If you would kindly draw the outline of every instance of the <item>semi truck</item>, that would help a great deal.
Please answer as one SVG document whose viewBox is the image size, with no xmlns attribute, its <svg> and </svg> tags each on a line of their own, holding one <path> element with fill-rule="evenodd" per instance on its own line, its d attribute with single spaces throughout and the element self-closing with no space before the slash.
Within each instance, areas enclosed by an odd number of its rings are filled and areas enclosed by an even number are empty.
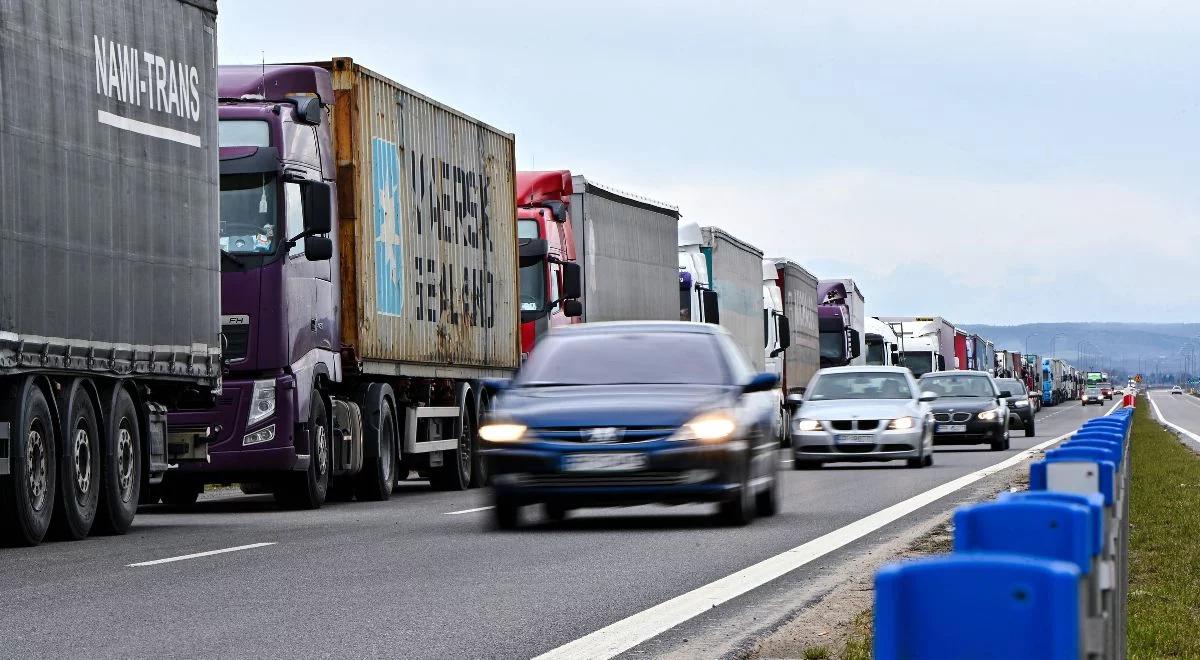
<svg viewBox="0 0 1200 660">
<path fill-rule="evenodd" d="M 762 322 L 763 301 L 762 296 L 762 251 L 717 227 L 699 227 L 691 222 L 678 227 L 678 274 L 680 286 L 680 319 L 716 323 L 727 329 L 756 371 L 765 370 Z M 709 305 L 705 298 L 719 300 L 719 311 Z"/>
<path fill-rule="evenodd" d="M 881 317 L 882 321 L 892 324 L 900 328 L 901 362 L 918 378 L 929 372 L 955 369 L 955 329 L 953 325 L 940 316 L 920 316 L 918 317 Z"/>
<path fill-rule="evenodd" d="M 780 428 L 779 433 L 782 443 L 787 444 L 790 439 L 790 407 L 787 403 L 788 395 L 802 395 L 812 377 L 819 368 L 819 336 L 817 316 L 817 278 L 796 262 L 783 258 L 768 258 L 763 261 L 763 315 L 766 370 L 779 375 Z"/>
<path fill-rule="evenodd" d="M 823 279 L 818 281 L 818 313 L 821 348 L 821 368 L 852 365 L 864 365 L 866 361 L 864 341 L 865 317 L 865 298 L 853 279 Z"/>
<path fill-rule="evenodd" d="M 874 366 L 891 366 L 900 364 L 900 348 L 899 339 L 892 326 L 874 317 L 867 317 L 864 323 L 866 352 L 866 364 Z"/>
<path fill-rule="evenodd" d="M 968 335 L 965 331 L 956 328 L 954 338 L 955 369 L 970 369 L 970 360 L 968 346 L 969 346 Z"/>
<path fill-rule="evenodd" d="M 173 507 L 190 507 L 205 483 L 240 483 L 247 492 L 270 492 L 287 508 L 317 508 L 327 499 L 387 500 L 396 482 L 415 471 L 438 489 L 460 490 L 486 482 L 475 431 L 488 400 L 481 379 L 511 376 L 520 362 L 514 137 L 418 93 L 343 57 L 319 63 L 219 67 L 221 246 L 223 250 L 221 315 L 226 375 L 217 405 L 172 413 L 170 422 L 171 468 L 163 480 L 162 498 Z"/>
<path fill-rule="evenodd" d="M 548 171 L 544 172 L 516 172 L 517 209 L 517 232 L 520 261 L 519 275 L 522 358 L 531 350 L 537 339 L 554 327 L 581 322 L 582 312 L 581 271 L 570 213 L 570 204 L 573 191 L 571 172 L 567 171 Z M 576 286 L 572 291 L 564 287 L 568 282 Z"/>
<path fill-rule="evenodd" d="M 207 0 L 99 0 L 56 4 L 52 11 L 30 2 L 0 2 L 0 86 L 4 91 L 0 127 L 2 221 L 0 225 L 0 516 L 0 543 L 35 545 L 45 538 L 80 539 L 93 532 L 123 533 L 131 527 L 140 498 L 161 480 L 167 468 L 167 413 L 192 400 L 210 401 L 220 386 L 218 208 L 215 43 L 216 2 Z"/>
<path fill-rule="evenodd" d="M 1042 358 L 1042 397 L 1044 405 L 1056 405 L 1063 402 L 1073 400 L 1078 397 L 1082 379 L 1079 373 L 1069 364 L 1059 358 Z"/>
</svg>

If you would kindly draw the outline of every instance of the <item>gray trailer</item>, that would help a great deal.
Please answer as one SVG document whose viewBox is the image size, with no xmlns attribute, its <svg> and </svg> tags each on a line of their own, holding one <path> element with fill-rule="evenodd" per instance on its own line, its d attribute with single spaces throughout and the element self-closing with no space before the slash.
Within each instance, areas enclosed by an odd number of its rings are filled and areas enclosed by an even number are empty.
<svg viewBox="0 0 1200 660">
<path fill-rule="evenodd" d="M 731 333 L 753 367 L 761 373 L 765 368 L 763 345 L 763 279 L 762 275 L 763 257 L 762 251 L 716 227 L 702 227 L 701 251 L 705 258 L 712 289 L 716 292 L 720 304 L 719 323 Z"/>
<path fill-rule="evenodd" d="M 637 320 L 675 320 L 678 316 L 677 230 L 680 213 L 677 207 L 605 186 L 575 174 L 572 178 L 571 221 L 577 249 L 577 258 L 582 262 L 583 320 L 587 322 Z"/>
<path fill-rule="evenodd" d="M 802 394 L 812 377 L 819 368 L 819 336 L 817 306 L 817 290 L 818 278 L 795 262 L 787 259 L 775 259 L 784 313 L 789 321 L 791 344 L 786 350 L 782 378 L 782 385 L 786 394 Z"/>
<path fill-rule="evenodd" d="M 56 538 L 79 539 L 93 530 L 122 533 L 131 525 L 140 495 L 166 471 L 166 411 L 181 405 L 205 405 L 220 385 L 218 204 L 215 42 L 216 0 L 97 0 L 47 3 L 42 0 L 0 1 L 0 281 L 0 541 L 36 545 L 50 530 Z"/>
</svg>

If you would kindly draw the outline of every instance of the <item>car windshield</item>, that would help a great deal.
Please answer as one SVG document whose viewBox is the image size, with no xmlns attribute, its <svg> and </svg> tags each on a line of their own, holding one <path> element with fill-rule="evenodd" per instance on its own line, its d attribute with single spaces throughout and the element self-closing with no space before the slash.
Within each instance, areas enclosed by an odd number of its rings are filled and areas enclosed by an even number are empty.
<svg viewBox="0 0 1200 660">
<path fill-rule="evenodd" d="M 276 175 L 272 173 L 253 173 L 249 174 L 226 174 L 220 176 L 219 210 L 220 219 L 219 230 L 219 241 L 221 249 L 232 254 L 269 254 L 275 252 L 277 236 L 277 192 Z"/>
<path fill-rule="evenodd" d="M 936 375 L 923 377 L 920 382 L 922 391 L 932 391 L 943 397 L 991 398 L 997 396 L 990 377 L 982 376 Z"/>
<path fill-rule="evenodd" d="M 818 377 L 810 389 L 808 401 L 859 399 L 912 399 L 912 391 L 905 376 L 897 373 L 861 372 L 825 373 Z"/>
<path fill-rule="evenodd" d="M 1086 391 L 1088 395 L 1099 395 L 1100 391 L 1099 388 L 1093 387 L 1089 387 Z"/>
<path fill-rule="evenodd" d="M 666 332 L 553 333 L 538 343 L 514 383 L 519 387 L 539 387 L 577 385 L 650 384 L 729 384 L 729 371 L 720 351 L 716 336 L 704 333 Z"/>
<path fill-rule="evenodd" d="M 998 387 L 1003 391 L 1008 391 L 1013 396 L 1019 396 L 1027 394 L 1025 386 L 1021 381 L 1014 379 L 1001 379 L 997 381 Z"/>
</svg>

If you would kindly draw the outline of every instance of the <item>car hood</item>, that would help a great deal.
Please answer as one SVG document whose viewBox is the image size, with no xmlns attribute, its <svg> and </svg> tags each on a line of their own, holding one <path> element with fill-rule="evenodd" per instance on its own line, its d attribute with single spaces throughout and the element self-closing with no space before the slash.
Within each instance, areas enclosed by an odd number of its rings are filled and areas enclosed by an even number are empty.
<svg viewBox="0 0 1200 660">
<path fill-rule="evenodd" d="M 584 386 L 517 388 L 505 392 L 494 407 L 494 415 L 521 423 L 532 428 L 574 427 L 679 427 L 701 411 L 734 404 L 741 389 L 735 386 L 701 385 L 590 385 Z"/>
<path fill-rule="evenodd" d="M 947 397 L 940 398 L 930 404 L 931 408 L 935 413 L 942 412 L 971 412 L 995 409 L 997 405 L 995 400 L 988 398 L 966 397 Z"/>
<path fill-rule="evenodd" d="M 907 416 L 917 416 L 920 411 L 918 404 L 910 400 L 857 400 L 806 401 L 797 413 L 798 417 L 817 420 L 868 419 L 891 419 Z"/>
</svg>

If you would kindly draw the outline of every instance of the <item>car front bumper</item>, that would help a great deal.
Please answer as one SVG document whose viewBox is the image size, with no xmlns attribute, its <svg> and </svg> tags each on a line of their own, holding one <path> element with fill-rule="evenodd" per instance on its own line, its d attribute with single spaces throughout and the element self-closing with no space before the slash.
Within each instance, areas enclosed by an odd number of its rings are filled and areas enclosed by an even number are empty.
<svg viewBox="0 0 1200 660">
<path fill-rule="evenodd" d="M 921 457 L 922 439 L 926 429 L 919 427 L 903 431 L 848 432 L 844 433 L 822 430 L 808 432 L 793 430 L 793 459 L 798 462 L 886 461 Z M 872 435 L 872 441 L 844 442 L 839 437 L 848 435 Z"/>
<path fill-rule="evenodd" d="M 934 444 L 954 445 L 959 444 L 971 444 L 990 443 L 1002 439 L 1004 435 L 1004 420 L 1000 419 L 992 420 L 980 420 L 974 412 L 967 422 L 934 422 Z M 940 425 L 962 425 L 966 427 L 964 432 L 937 431 Z"/>
</svg>

